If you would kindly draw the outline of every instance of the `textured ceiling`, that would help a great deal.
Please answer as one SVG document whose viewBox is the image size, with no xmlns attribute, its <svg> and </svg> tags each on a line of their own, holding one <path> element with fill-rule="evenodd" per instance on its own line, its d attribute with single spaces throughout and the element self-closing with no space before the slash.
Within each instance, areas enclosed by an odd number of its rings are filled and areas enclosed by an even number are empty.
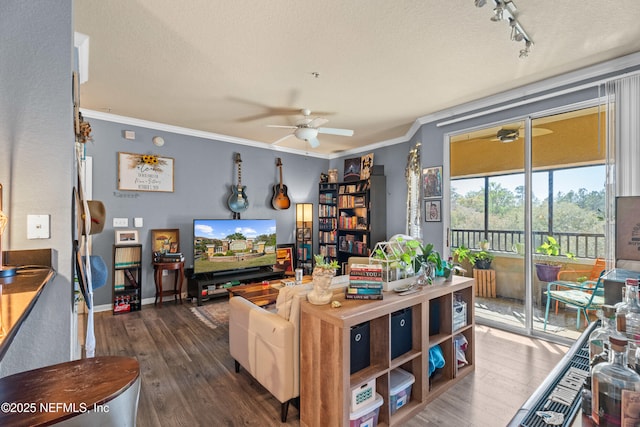
<svg viewBox="0 0 640 427">
<path fill-rule="evenodd" d="M 89 80 L 81 86 L 81 108 L 270 144 L 292 131 L 267 125 L 291 125 L 302 117 L 292 112 L 304 108 L 323 113 L 328 127 L 354 129 L 354 137 L 319 135 L 320 146 L 314 150 L 305 142 L 290 136 L 278 146 L 328 154 L 404 137 L 415 119 L 447 108 L 621 56 L 640 51 L 640 1 L 516 0 L 518 19 L 535 43 L 528 59 L 517 58 L 523 44 L 511 41 L 507 22 L 491 22 L 492 4 L 476 9 L 473 0 L 323 0 L 232 0 L 75 0 L 75 31 L 90 36 Z"/>
</svg>

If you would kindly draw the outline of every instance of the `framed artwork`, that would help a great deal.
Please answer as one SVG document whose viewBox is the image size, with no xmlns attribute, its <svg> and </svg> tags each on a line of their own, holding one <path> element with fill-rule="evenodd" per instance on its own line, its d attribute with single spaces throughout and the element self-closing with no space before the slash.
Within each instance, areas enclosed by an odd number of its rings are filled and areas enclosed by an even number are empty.
<svg viewBox="0 0 640 427">
<path fill-rule="evenodd" d="M 438 198 L 442 197 L 442 166 L 437 166 L 423 169 L 423 194 L 425 198 Z"/>
<path fill-rule="evenodd" d="M 139 235 L 138 230 L 132 229 L 125 229 L 123 230 L 115 230 L 115 243 L 119 245 L 134 244 L 139 244 Z"/>
<path fill-rule="evenodd" d="M 425 200 L 425 222 L 441 222 L 441 200 Z"/>
<path fill-rule="evenodd" d="M 343 181 L 355 181 L 360 180 L 361 162 L 361 157 L 356 157 L 358 158 L 345 159 L 344 166 Z"/>
<path fill-rule="evenodd" d="M 161 253 L 177 253 L 180 251 L 179 244 L 179 229 L 151 229 L 151 241 L 152 253 L 160 252 Z"/>
<path fill-rule="evenodd" d="M 370 153 L 361 157 L 361 162 L 360 179 L 362 180 L 369 179 L 373 165 L 373 159 L 374 153 Z"/>
<path fill-rule="evenodd" d="M 297 231 L 297 240 L 299 241 L 306 240 L 310 240 L 311 238 L 311 229 L 309 228 L 299 228 Z"/>
<path fill-rule="evenodd" d="M 276 267 L 286 272 L 294 272 L 295 262 L 294 256 L 295 252 L 295 244 L 278 244 L 276 250 Z"/>
<path fill-rule="evenodd" d="M 174 159 L 172 158 L 148 154 L 139 154 L 122 152 L 118 152 L 118 190 L 139 191 L 166 192 L 174 192 Z"/>
</svg>

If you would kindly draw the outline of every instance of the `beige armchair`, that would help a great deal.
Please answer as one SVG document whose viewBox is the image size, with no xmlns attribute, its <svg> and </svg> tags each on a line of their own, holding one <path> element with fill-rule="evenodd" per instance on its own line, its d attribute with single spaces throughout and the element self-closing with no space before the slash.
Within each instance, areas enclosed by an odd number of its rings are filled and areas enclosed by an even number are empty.
<svg viewBox="0 0 640 427">
<path fill-rule="evenodd" d="M 262 308 L 239 296 L 232 297 L 229 301 L 229 337 L 230 353 L 235 362 L 235 369 L 238 373 L 241 365 L 281 403 L 281 420 L 286 423 L 289 403 L 299 396 L 299 344 L 300 302 L 306 299 L 307 294 L 312 288 L 311 284 L 280 288 L 275 313 Z M 342 292 L 348 282 L 348 278 L 341 276 L 335 278 L 332 287 L 335 292 Z"/>
</svg>

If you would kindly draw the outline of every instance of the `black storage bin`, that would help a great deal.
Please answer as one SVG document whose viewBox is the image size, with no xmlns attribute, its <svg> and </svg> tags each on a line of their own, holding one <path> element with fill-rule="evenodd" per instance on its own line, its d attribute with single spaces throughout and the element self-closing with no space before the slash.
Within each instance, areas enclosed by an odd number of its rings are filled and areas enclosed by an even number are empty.
<svg viewBox="0 0 640 427">
<path fill-rule="evenodd" d="M 431 336 L 436 335 L 440 333 L 440 300 L 430 300 L 429 305 L 429 335 Z"/>
<path fill-rule="evenodd" d="M 412 346 L 412 309 L 410 307 L 400 310 L 391 314 L 391 359 L 395 358 L 411 350 Z"/>
<path fill-rule="evenodd" d="M 350 347 L 350 373 L 352 374 L 361 370 L 369 366 L 370 364 L 370 325 L 368 321 L 351 328 Z"/>
</svg>

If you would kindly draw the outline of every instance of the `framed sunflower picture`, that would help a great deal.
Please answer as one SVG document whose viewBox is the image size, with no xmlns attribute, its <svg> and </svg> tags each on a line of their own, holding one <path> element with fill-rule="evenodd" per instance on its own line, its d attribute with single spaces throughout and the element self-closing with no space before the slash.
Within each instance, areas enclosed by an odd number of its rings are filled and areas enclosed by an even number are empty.
<svg viewBox="0 0 640 427">
<path fill-rule="evenodd" d="M 174 192 L 174 158 L 164 157 L 151 154 L 139 154 L 123 152 L 118 152 L 118 190 L 133 191 Z"/>
</svg>

